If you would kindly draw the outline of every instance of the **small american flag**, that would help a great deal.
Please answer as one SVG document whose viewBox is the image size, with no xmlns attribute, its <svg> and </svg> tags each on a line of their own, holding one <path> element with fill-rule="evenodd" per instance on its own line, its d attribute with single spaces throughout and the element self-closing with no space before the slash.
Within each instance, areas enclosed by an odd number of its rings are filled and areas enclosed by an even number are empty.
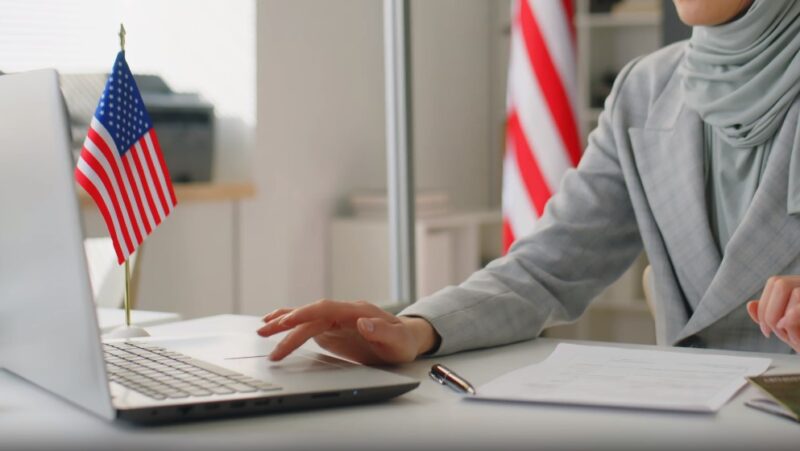
<svg viewBox="0 0 800 451">
<path fill-rule="evenodd" d="M 173 211 L 177 203 L 170 178 L 152 122 L 146 110 L 133 76 L 121 50 L 118 54 L 91 122 L 75 171 L 76 180 L 96 203 L 109 231 L 120 264 L 124 262 L 153 230 Z"/>
</svg>

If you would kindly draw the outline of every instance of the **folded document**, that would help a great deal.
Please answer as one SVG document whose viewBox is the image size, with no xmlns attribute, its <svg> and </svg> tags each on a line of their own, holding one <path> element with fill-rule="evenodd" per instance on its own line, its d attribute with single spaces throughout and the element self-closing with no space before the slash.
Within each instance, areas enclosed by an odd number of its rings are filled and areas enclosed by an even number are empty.
<svg viewBox="0 0 800 451">
<path fill-rule="evenodd" d="M 501 400 L 617 407 L 704 412 L 716 412 L 746 383 L 746 377 L 759 375 L 768 369 L 771 361 L 765 358 L 737 357 L 704 353 L 694 353 L 578 345 L 561 343 L 545 361 L 519 369 L 501 376 L 478 388 L 474 398 Z"/>
<path fill-rule="evenodd" d="M 763 393 L 767 394 L 770 398 L 757 398 L 746 402 L 746 405 L 771 413 L 787 417 L 800 422 L 800 374 L 778 374 L 774 375 L 759 376 L 748 378 L 750 382 L 759 388 Z"/>
</svg>

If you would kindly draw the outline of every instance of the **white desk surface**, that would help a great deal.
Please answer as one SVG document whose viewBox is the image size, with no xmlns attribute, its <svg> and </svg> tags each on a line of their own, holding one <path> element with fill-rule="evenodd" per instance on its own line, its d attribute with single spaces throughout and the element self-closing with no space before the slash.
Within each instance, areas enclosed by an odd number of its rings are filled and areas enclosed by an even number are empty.
<svg viewBox="0 0 800 451">
<path fill-rule="evenodd" d="M 181 320 L 181 316 L 176 313 L 160 312 L 141 310 L 131 310 L 131 321 L 132 325 L 143 327 L 147 327 L 179 321 Z M 99 326 L 103 334 L 110 332 L 116 328 L 125 324 L 125 313 L 123 309 L 97 307 L 97 317 Z"/>
<path fill-rule="evenodd" d="M 218 420 L 154 427 L 137 427 L 121 423 L 107 423 L 72 405 L 60 400 L 4 371 L 0 371 L 0 449 L 145 449 L 407 449 L 616 449 L 794 449 L 800 449 L 800 424 L 748 408 L 743 401 L 758 395 L 754 388 L 747 387 L 716 415 L 674 413 L 631 410 L 467 401 L 428 378 L 427 371 L 433 362 L 443 362 L 477 386 L 507 371 L 544 359 L 559 341 L 547 339 L 539 339 L 509 346 L 420 361 L 391 370 L 419 379 L 422 383 L 416 390 L 388 402 L 376 404 Z M 251 332 L 261 322 L 255 317 L 223 315 L 150 327 L 153 336 L 173 336 L 222 332 Z M 768 355 L 773 359 L 774 371 L 800 371 L 800 356 Z M 687 348 L 686 352 L 709 352 Z"/>
</svg>

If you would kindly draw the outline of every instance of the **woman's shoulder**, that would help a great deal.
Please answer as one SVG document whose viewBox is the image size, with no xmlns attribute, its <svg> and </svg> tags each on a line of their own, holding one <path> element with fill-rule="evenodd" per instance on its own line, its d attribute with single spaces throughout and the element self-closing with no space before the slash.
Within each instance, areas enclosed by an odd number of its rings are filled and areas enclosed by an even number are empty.
<svg viewBox="0 0 800 451">
<path fill-rule="evenodd" d="M 663 92 L 673 78 L 677 76 L 677 70 L 684 56 L 688 41 L 679 41 L 644 56 L 635 59 L 628 63 L 620 72 L 615 82 L 615 88 L 617 92 L 616 101 L 618 108 L 626 109 L 631 108 L 640 112 L 643 107 L 647 110 Z"/>
<path fill-rule="evenodd" d="M 688 41 L 681 41 L 668 45 L 656 51 L 636 59 L 628 63 L 621 73 L 625 73 L 625 85 L 635 84 L 639 88 L 645 88 L 645 90 L 655 94 L 659 93 L 665 87 L 668 82 L 675 74 L 684 56 Z"/>
<path fill-rule="evenodd" d="M 653 52 L 631 61 L 630 65 L 631 75 L 635 75 L 653 78 L 669 78 L 673 72 L 677 69 L 685 54 L 688 44 L 688 40 L 682 40 L 663 47 Z"/>
</svg>

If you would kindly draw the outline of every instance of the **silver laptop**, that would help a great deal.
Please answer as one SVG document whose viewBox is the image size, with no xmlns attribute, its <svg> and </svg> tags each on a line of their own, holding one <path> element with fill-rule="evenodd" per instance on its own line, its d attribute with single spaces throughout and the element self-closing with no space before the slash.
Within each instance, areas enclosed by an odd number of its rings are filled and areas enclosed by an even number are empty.
<svg viewBox="0 0 800 451">
<path fill-rule="evenodd" d="M 370 402 L 392 398 L 415 388 L 419 381 L 302 350 L 276 364 L 266 359 L 275 342 L 250 334 L 168 339 L 147 338 L 121 341 L 101 341 L 83 246 L 83 237 L 67 131 L 66 112 L 59 89 L 57 72 L 50 70 L 0 76 L 0 366 L 55 394 L 102 417 L 142 423 L 159 423 L 189 419 Z"/>
</svg>

